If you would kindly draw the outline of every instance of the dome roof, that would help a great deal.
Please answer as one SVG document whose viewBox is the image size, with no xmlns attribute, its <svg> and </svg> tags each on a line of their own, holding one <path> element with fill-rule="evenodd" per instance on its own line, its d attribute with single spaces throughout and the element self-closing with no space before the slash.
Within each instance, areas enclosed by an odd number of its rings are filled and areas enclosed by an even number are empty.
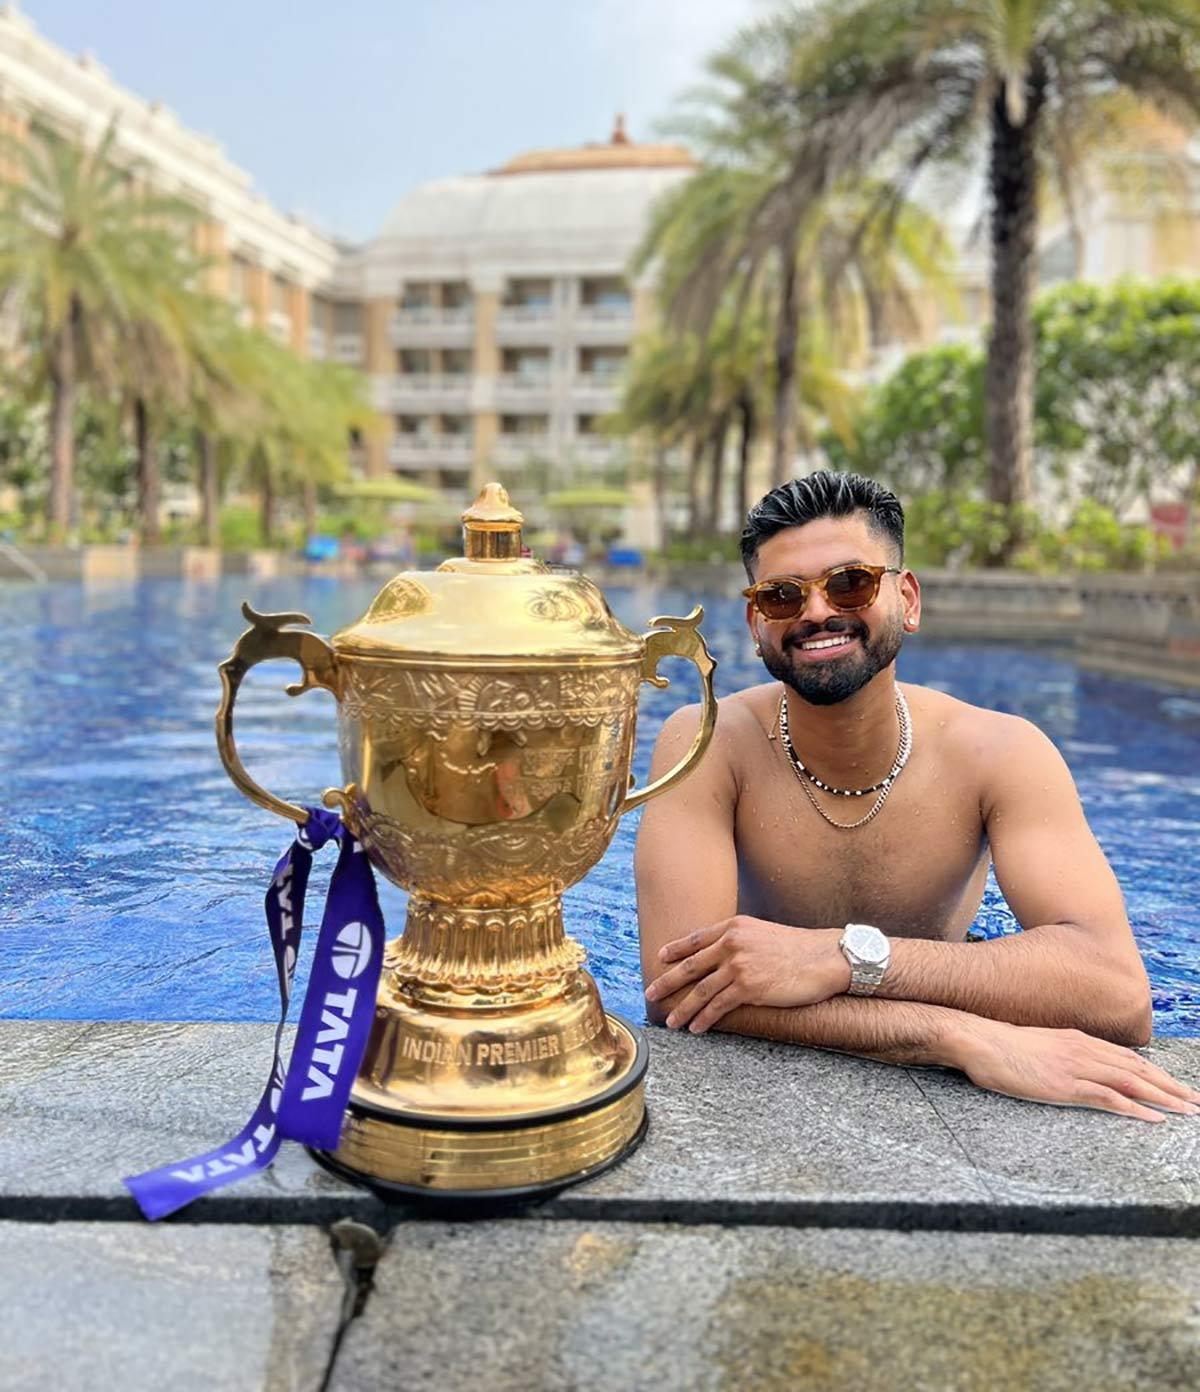
<svg viewBox="0 0 1200 1392">
<path fill-rule="evenodd" d="M 686 148 L 672 145 L 639 145 L 626 140 L 619 125 L 610 143 L 563 150 L 541 150 L 520 155 L 491 173 L 435 180 L 422 185 L 403 197 L 386 219 L 379 235 L 379 241 L 426 241 L 432 238 L 483 246 L 490 242 L 506 242 L 531 234 L 565 237 L 609 232 L 623 240 L 640 235 L 650 206 L 659 195 L 685 178 L 697 167 Z"/>
</svg>

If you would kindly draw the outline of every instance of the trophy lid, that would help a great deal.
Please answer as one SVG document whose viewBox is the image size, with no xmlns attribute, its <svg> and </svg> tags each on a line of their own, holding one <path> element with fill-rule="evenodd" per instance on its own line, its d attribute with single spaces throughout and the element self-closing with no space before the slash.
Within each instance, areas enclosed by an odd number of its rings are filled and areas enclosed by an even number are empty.
<svg viewBox="0 0 1200 1392">
<path fill-rule="evenodd" d="M 469 663 L 475 659 L 593 660 L 608 662 L 640 658 L 643 641 L 614 618 L 601 591 L 588 578 L 573 572 L 550 571 L 543 563 L 522 554 L 522 514 L 513 507 L 504 488 L 496 482 L 487 484 L 463 515 L 464 556 L 444 561 L 435 571 L 403 571 L 384 586 L 360 620 L 335 634 L 331 641 L 340 656 L 415 661 L 425 657 Z"/>
</svg>

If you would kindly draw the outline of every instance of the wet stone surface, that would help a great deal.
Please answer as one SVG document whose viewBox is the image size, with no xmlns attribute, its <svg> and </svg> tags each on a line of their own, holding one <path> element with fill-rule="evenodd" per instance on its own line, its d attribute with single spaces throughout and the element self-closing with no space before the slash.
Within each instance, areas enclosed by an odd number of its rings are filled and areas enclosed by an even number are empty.
<svg viewBox="0 0 1200 1392">
<path fill-rule="evenodd" d="M 326 1373 L 339 1321 L 343 1286 L 326 1233 L 318 1228 L 189 1225 L 149 1227 L 130 1223 L 0 1223 L 0 1386 L 7 1392 L 72 1392 L 76 1389 L 115 1389 L 130 1392 L 315 1392 Z"/>
<path fill-rule="evenodd" d="M 530 1392 L 743 1392 L 1078 1392 L 1082 1389 L 1193 1389 L 1200 1351 L 1200 1250 L 1195 1243 L 1173 1240 L 659 1226 L 527 1221 L 478 1225 L 406 1224 L 394 1231 L 364 1315 L 349 1328 L 334 1366 L 333 1392 L 365 1392 L 378 1386 L 384 1367 L 410 1392 Z"/>
<path fill-rule="evenodd" d="M 1043 1209 L 1083 1211 L 1085 1226 L 1042 1229 L 1165 1235 L 1174 1214 L 1200 1232 L 1200 1118 L 1173 1117 L 1159 1127 L 1084 1109 L 1047 1107 L 982 1092 L 960 1075 L 948 1071 L 903 1069 L 832 1053 L 720 1036 L 697 1038 L 650 1030 L 649 1132 L 641 1148 L 615 1169 L 541 1206 L 539 1214 L 564 1218 L 850 1223 L 940 1227 L 997 1221 L 1026 1230 Z M 0 1217 L 85 1218 L 133 1211 L 120 1177 L 207 1151 L 238 1133 L 258 1100 L 269 1065 L 272 1030 L 262 1025 L 1 1022 L 0 1035 Z M 198 1222 L 226 1218 L 320 1223 L 351 1215 L 376 1222 L 394 1219 L 373 1196 L 329 1177 L 297 1146 L 286 1144 L 271 1170 L 214 1193 L 188 1211 Z M 1149 1057 L 1188 1082 L 1200 1085 L 1200 1040 L 1168 1040 L 1149 1049 Z M 1160 1211 L 1160 1226 L 1147 1228 L 1131 1212 L 1140 1205 Z"/>
</svg>

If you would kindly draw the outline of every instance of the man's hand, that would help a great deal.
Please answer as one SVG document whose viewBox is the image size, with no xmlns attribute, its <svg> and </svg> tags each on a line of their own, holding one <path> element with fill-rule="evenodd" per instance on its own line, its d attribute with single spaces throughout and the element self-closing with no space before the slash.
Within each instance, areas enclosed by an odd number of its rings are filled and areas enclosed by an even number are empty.
<svg viewBox="0 0 1200 1392">
<path fill-rule="evenodd" d="M 1190 1115 L 1200 1113 L 1200 1091 L 1178 1081 L 1134 1051 L 1076 1030 L 1013 1025 L 979 1017 L 964 1017 L 954 1029 L 947 1048 L 947 1059 L 980 1087 L 1022 1099 L 1110 1111 L 1153 1122 L 1166 1120 L 1155 1107 Z"/>
<path fill-rule="evenodd" d="M 797 929 L 740 914 L 667 943 L 658 954 L 659 963 L 676 963 L 656 978 L 646 990 L 647 1001 L 661 1000 L 692 985 L 674 1004 L 665 1022 L 671 1029 L 687 1025 L 692 1033 L 704 1032 L 730 1011 L 742 1005 L 797 1007 L 816 1004 L 848 990 L 851 967 L 838 945 L 841 929 Z"/>
</svg>

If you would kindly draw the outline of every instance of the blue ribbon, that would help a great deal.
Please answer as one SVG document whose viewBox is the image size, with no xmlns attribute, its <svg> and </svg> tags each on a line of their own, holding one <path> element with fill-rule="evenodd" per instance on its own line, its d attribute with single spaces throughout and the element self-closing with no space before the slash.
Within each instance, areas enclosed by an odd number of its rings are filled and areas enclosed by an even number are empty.
<svg viewBox="0 0 1200 1392">
<path fill-rule="evenodd" d="M 372 1025 L 385 933 L 373 873 L 363 848 L 334 813 L 310 807 L 307 822 L 275 868 L 265 901 L 266 918 L 278 977 L 280 1008 L 270 1077 L 254 1113 L 242 1131 L 224 1146 L 186 1160 L 128 1177 L 123 1181 L 148 1219 L 162 1218 L 204 1195 L 268 1167 L 285 1137 L 328 1150 L 337 1147 L 346 1105 Z M 331 839 L 340 842 L 339 858 L 331 879 L 308 988 L 286 1076 L 279 1052 L 303 930 L 304 901 L 314 853 Z"/>
</svg>

